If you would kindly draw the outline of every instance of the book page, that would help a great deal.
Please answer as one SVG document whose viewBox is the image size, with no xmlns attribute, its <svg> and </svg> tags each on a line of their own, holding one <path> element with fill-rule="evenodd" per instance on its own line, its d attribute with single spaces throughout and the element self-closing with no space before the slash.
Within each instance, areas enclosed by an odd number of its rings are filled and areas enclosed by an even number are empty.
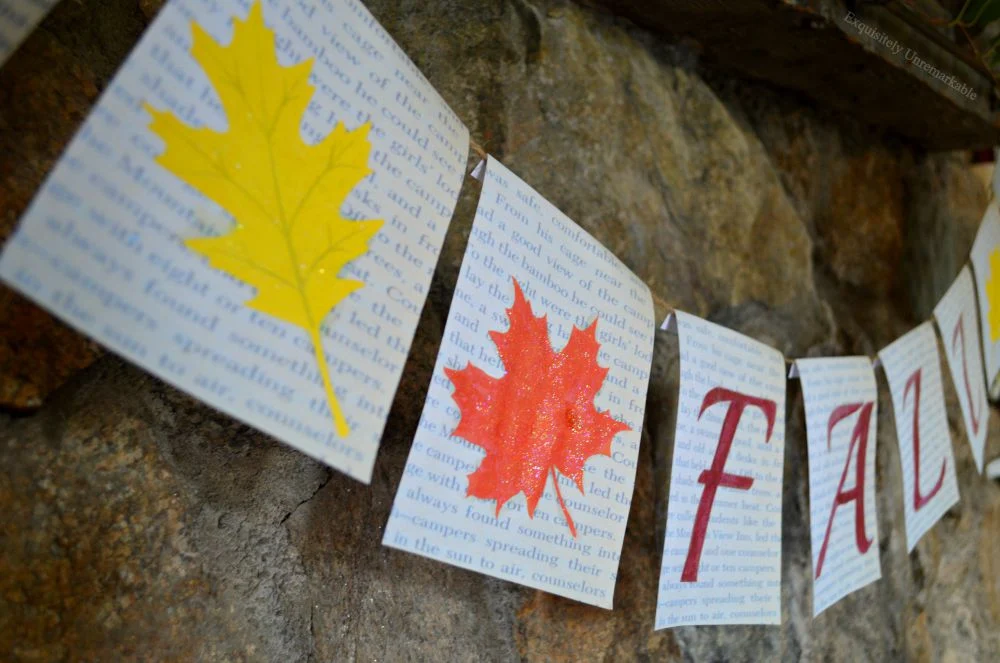
<svg viewBox="0 0 1000 663">
<path fill-rule="evenodd" d="M 734 331 L 677 310 L 675 314 L 679 339 L 680 377 L 677 420 L 667 510 L 667 522 L 656 612 L 656 628 L 690 625 L 727 624 L 780 624 L 782 479 L 784 454 L 785 388 L 784 358 L 778 351 Z"/>
<path fill-rule="evenodd" d="M 181 389 L 363 482 L 369 481 L 376 452 L 464 174 L 469 133 L 403 52 L 357 0 L 320 0 L 291 3 L 173 0 L 163 8 L 96 106 L 31 205 L 0 260 L 0 275 L 8 284 L 99 342 Z"/>
<path fill-rule="evenodd" d="M 878 393 L 872 361 L 868 356 L 796 359 L 795 371 L 801 380 L 807 428 L 811 547 L 813 564 L 813 615 L 817 615 L 843 597 L 881 577 L 875 487 Z"/>
<path fill-rule="evenodd" d="M 420 423 L 383 538 L 385 545 L 605 608 L 610 608 L 633 488 L 653 346 L 653 307 L 649 289 L 614 255 L 496 160 L 488 159 L 482 192 Z"/>
<path fill-rule="evenodd" d="M 939 357 L 933 325 L 929 320 L 898 339 L 879 353 L 891 391 L 902 469 L 905 524 L 909 551 L 913 550 L 919 540 L 959 498 L 955 466 L 942 388 Z"/>
</svg>

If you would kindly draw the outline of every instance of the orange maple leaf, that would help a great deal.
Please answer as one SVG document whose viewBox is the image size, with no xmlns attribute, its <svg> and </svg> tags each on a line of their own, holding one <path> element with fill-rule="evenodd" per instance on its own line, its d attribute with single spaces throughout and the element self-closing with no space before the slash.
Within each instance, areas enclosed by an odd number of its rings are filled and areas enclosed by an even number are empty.
<svg viewBox="0 0 1000 663">
<path fill-rule="evenodd" d="M 593 455 L 611 455 L 611 442 L 619 432 L 629 430 L 629 426 L 594 408 L 594 400 L 609 370 L 596 362 L 600 347 L 596 337 L 597 320 L 584 330 L 574 326 L 565 348 L 557 354 L 550 345 L 545 316 L 535 317 L 516 279 L 514 279 L 514 303 L 506 310 L 510 325 L 508 332 L 490 331 L 507 374 L 496 379 L 470 363 L 462 370 L 443 369 L 455 388 L 453 397 L 462 415 L 453 433 L 487 452 L 479 467 L 468 475 L 467 496 L 496 500 L 496 515 L 507 501 L 521 492 L 525 493 L 529 517 L 533 515 L 550 473 L 571 533 L 576 537 L 577 531 L 560 492 L 556 471 L 570 478 L 584 494 L 583 469 L 587 460 Z"/>
</svg>

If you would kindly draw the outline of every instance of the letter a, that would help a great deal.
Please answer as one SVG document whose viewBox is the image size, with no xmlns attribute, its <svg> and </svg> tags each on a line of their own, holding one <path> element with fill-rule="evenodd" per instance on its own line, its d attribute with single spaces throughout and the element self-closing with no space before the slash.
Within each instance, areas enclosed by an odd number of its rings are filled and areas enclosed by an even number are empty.
<svg viewBox="0 0 1000 663">
<path fill-rule="evenodd" d="M 708 392 L 704 398 L 698 418 L 709 408 L 718 403 L 729 402 L 729 407 L 721 429 L 719 441 L 711 467 L 700 474 L 698 481 L 705 486 L 701 497 L 694 524 L 690 546 L 681 577 L 681 582 L 696 582 L 704 542 L 716 493 L 720 486 L 740 490 L 749 490 L 755 480 L 751 477 L 726 473 L 724 469 L 740 419 L 747 406 L 756 407 L 763 411 L 768 423 L 765 442 L 769 442 L 774 428 L 777 406 L 774 401 L 750 396 L 717 386 Z"/>
<path fill-rule="evenodd" d="M 912 386 L 915 391 L 913 425 L 913 456 L 914 478 L 914 511 L 918 511 L 926 505 L 938 492 L 942 487 L 946 469 L 947 460 L 943 461 L 940 474 L 934 486 L 926 496 L 921 495 L 920 486 L 920 447 L 919 424 L 919 410 L 921 387 L 921 375 L 922 369 L 917 369 L 907 381 L 904 391 L 904 407 Z"/>
<path fill-rule="evenodd" d="M 860 409 L 860 414 L 853 430 L 845 464 L 832 507 L 823 543 L 817 560 L 815 577 L 819 578 L 824 562 L 831 533 L 833 521 L 837 508 L 852 501 L 855 501 L 855 535 L 857 548 L 861 554 L 866 553 L 873 541 L 866 536 L 864 504 L 864 483 L 866 467 L 866 455 L 873 402 L 842 405 L 834 409 L 830 416 L 828 424 L 828 449 L 830 448 L 833 428 L 840 422 Z M 855 484 L 852 489 L 845 491 L 844 486 L 856 444 L 858 449 L 855 465 Z"/>
</svg>

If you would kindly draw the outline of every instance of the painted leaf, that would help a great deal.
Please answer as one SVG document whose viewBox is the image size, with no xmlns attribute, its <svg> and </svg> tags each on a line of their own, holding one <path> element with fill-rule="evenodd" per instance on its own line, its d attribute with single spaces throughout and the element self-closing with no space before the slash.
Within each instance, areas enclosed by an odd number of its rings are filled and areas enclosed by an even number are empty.
<svg viewBox="0 0 1000 663">
<path fill-rule="evenodd" d="M 989 260 L 989 275 L 987 279 L 985 288 L 988 302 L 988 318 L 990 333 L 990 340 L 994 343 L 1000 339 L 1000 248 L 992 250 Z"/>
<path fill-rule="evenodd" d="M 307 146 L 301 138 L 300 122 L 315 89 L 308 81 L 312 60 L 288 67 L 278 65 L 273 32 L 266 27 L 259 2 L 253 5 L 246 21 L 235 20 L 231 45 L 222 47 L 194 22 L 192 55 L 202 67 L 222 101 L 229 128 L 224 132 L 188 126 L 171 114 L 145 106 L 153 118 L 150 128 L 167 144 L 157 163 L 224 208 L 236 223 L 222 236 L 187 239 L 187 247 L 207 258 L 211 265 L 255 287 L 257 293 L 245 305 L 307 330 L 310 335 L 337 432 L 343 437 L 350 431 L 333 389 L 321 343 L 320 324 L 330 310 L 364 283 L 338 276 L 344 265 L 367 252 L 369 241 L 381 226 L 382 220 L 349 221 L 339 211 L 349 192 L 372 171 L 367 166 L 370 149 L 367 124 L 351 132 L 340 123 L 319 143 Z"/>
<path fill-rule="evenodd" d="M 556 495 L 574 537 L 577 531 L 560 492 L 556 471 L 569 478 L 584 493 L 583 469 L 587 460 L 594 455 L 611 455 L 612 438 L 630 427 L 595 408 L 593 399 L 601 388 L 609 369 L 598 365 L 597 319 L 586 329 L 573 328 L 566 346 L 558 353 L 553 350 L 548 337 L 546 316 L 536 317 L 515 278 L 513 304 L 507 311 L 510 326 L 507 332 L 490 331 L 507 373 L 496 379 L 470 363 L 463 370 L 444 369 L 455 388 L 453 397 L 462 415 L 453 433 L 487 452 L 479 467 L 468 476 L 467 496 L 496 500 L 497 516 L 506 501 L 524 492 L 529 516 L 533 517 L 549 476 L 553 479 Z"/>
</svg>

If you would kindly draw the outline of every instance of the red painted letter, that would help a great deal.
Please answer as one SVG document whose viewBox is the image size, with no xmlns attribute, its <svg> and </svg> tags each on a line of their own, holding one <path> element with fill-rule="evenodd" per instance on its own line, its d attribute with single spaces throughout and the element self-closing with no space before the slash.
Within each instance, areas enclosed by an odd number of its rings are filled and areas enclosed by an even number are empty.
<svg viewBox="0 0 1000 663">
<path fill-rule="evenodd" d="M 921 369 L 917 369 L 907 381 L 904 391 L 904 407 L 911 388 L 915 391 L 913 423 L 913 455 L 914 477 L 914 510 L 918 511 L 929 502 L 942 487 L 946 468 L 946 460 L 943 461 L 939 478 L 929 493 L 925 496 L 921 495 L 920 486 L 920 454 L 919 417 L 919 410 L 921 383 Z"/>
<path fill-rule="evenodd" d="M 956 351 L 956 345 L 960 342 L 961 348 L 957 350 L 962 359 L 964 380 L 969 406 L 969 411 L 972 427 L 972 434 L 977 436 L 979 425 L 979 416 L 975 410 L 976 402 L 973 398 L 968 372 L 965 349 L 964 328 L 962 316 L 960 314 L 953 333 L 953 351 Z"/>
<path fill-rule="evenodd" d="M 698 418 L 709 408 L 718 403 L 728 402 L 729 406 L 722 427 L 718 444 L 711 467 L 700 474 L 698 482 L 705 485 L 696 515 L 690 546 L 681 577 L 681 582 L 696 582 L 700 560 L 712 508 L 717 490 L 719 486 L 742 490 L 749 490 L 755 480 L 751 477 L 725 473 L 724 468 L 740 419 L 746 407 L 751 406 L 762 410 L 768 422 L 765 442 L 769 442 L 774 426 L 776 414 L 776 405 L 774 401 L 753 397 L 720 387 L 709 390 L 704 398 Z"/>
<path fill-rule="evenodd" d="M 832 431 L 836 424 L 860 409 L 861 411 L 853 431 L 843 471 L 834 500 L 823 543 L 821 547 L 816 566 L 816 579 L 820 576 L 829 542 L 834 516 L 838 507 L 852 501 L 855 501 L 855 532 L 857 548 L 861 554 L 866 553 L 873 541 L 866 536 L 864 504 L 864 485 L 866 453 L 873 402 L 850 404 L 839 406 L 831 413 L 828 424 L 828 450 L 831 443 Z M 857 444 L 858 452 L 855 464 L 855 487 L 847 491 L 843 490 L 853 452 Z"/>
</svg>

